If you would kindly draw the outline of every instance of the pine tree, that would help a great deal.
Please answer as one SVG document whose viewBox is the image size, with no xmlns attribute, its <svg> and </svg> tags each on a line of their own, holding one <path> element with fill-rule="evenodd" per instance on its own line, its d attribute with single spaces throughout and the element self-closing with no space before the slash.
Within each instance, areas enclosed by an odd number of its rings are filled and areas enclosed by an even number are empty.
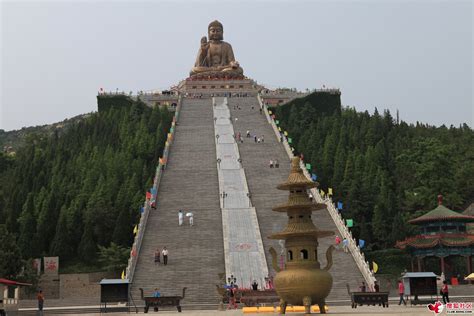
<svg viewBox="0 0 474 316">
<path fill-rule="evenodd" d="M 15 241 L 15 236 L 7 231 L 6 226 L 0 224 L 0 276 L 7 278 L 15 278 L 20 272 L 22 267 L 21 252 Z"/>
<path fill-rule="evenodd" d="M 38 254 L 37 241 L 35 237 L 36 231 L 36 220 L 34 214 L 35 214 L 33 193 L 28 194 L 28 195 L 25 203 L 20 217 L 18 220 L 20 228 L 20 236 L 18 241 L 21 252 L 25 258 L 35 258 Z"/>
</svg>

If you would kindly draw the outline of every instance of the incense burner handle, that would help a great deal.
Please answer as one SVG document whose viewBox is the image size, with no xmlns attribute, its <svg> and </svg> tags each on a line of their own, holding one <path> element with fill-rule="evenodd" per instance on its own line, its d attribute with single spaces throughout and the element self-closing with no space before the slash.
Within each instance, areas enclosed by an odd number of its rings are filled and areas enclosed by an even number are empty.
<svg viewBox="0 0 474 316">
<path fill-rule="evenodd" d="M 332 245 L 327 249 L 326 253 L 326 257 L 327 263 L 326 267 L 323 268 L 323 270 L 327 271 L 332 267 L 333 263 L 332 257 L 332 253 L 335 249 L 336 248 Z"/>
</svg>

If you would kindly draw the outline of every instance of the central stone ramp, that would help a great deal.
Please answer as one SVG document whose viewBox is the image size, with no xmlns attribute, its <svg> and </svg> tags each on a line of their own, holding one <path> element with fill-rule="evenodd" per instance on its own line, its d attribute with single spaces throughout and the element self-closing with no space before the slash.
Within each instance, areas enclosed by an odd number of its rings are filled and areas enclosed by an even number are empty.
<svg viewBox="0 0 474 316">
<path fill-rule="evenodd" d="M 264 113 L 260 114 L 260 106 L 257 97 L 228 98 L 230 112 L 234 125 L 235 134 L 241 133 L 244 140 L 243 144 L 238 144 L 243 166 L 246 170 L 248 185 L 252 198 L 252 202 L 256 209 L 269 270 L 274 274 L 271 264 L 271 256 L 268 251 L 272 245 L 279 254 L 281 247 L 277 241 L 268 239 L 267 236 L 282 230 L 287 226 L 287 217 L 273 212 L 272 208 L 287 201 L 288 193 L 276 189 L 276 185 L 287 180 L 290 170 L 290 160 L 283 146 L 276 137 L 271 126 L 267 121 Z M 330 271 L 334 281 L 332 290 L 327 300 L 349 300 L 346 287 L 347 282 L 352 290 L 356 289 L 364 279 L 351 255 L 340 250 L 333 253 L 333 260 L 334 264 Z M 332 230 L 338 235 L 338 231 L 327 210 L 323 210 L 313 213 L 312 217 L 315 224 L 320 230 Z M 325 251 L 330 245 L 334 245 L 334 238 L 329 237 L 318 239 L 319 245 L 318 257 L 322 267 L 326 265 Z M 269 160 L 278 160 L 280 168 L 269 168 Z M 264 139 L 264 143 L 258 143 L 254 141 L 253 135 Z M 251 138 L 246 137 L 247 130 L 251 133 Z"/>
<path fill-rule="evenodd" d="M 238 147 L 235 140 L 233 127 L 229 109 L 227 105 L 227 98 L 217 97 L 214 100 L 214 110 L 216 149 L 218 165 L 219 188 L 221 199 L 226 278 L 233 276 L 237 285 L 241 288 L 250 288 L 253 280 L 263 285 L 268 274 L 264 250 L 255 208 L 252 207 L 245 173 L 242 167 Z"/>
<path fill-rule="evenodd" d="M 143 288 L 149 296 L 157 286 L 163 296 L 182 295 L 182 287 L 187 287 L 185 298 L 182 302 L 183 305 L 191 305 L 195 308 L 202 304 L 218 304 L 219 300 L 215 284 L 221 284 L 217 274 L 225 272 L 223 243 L 222 220 L 219 203 L 218 179 L 217 175 L 213 112 L 211 99 L 190 99 L 184 98 L 174 140 L 166 169 L 162 176 L 157 195 L 157 209 L 150 212 L 136 268 L 131 292 L 136 303 L 141 304 L 139 288 Z M 161 250 L 165 245 L 169 250 L 168 266 L 154 264 L 154 253 L 157 248 Z M 186 217 L 183 226 L 178 226 L 178 212 L 181 208 L 186 213 L 190 211 L 194 213 L 194 226 L 190 227 Z"/>
</svg>

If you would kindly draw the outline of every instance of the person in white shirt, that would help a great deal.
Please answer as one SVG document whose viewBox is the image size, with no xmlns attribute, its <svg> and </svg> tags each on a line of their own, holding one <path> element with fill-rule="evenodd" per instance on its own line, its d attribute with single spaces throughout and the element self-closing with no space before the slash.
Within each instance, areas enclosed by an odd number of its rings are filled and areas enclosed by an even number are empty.
<svg viewBox="0 0 474 316">
<path fill-rule="evenodd" d="M 182 226 L 184 219 L 184 215 L 182 210 L 179 210 L 178 215 L 178 220 L 179 226 Z"/>
<path fill-rule="evenodd" d="M 168 251 L 166 247 L 167 246 L 165 246 L 162 251 L 163 259 L 164 266 L 165 265 L 167 265 L 168 259 Z"/>
</svg>

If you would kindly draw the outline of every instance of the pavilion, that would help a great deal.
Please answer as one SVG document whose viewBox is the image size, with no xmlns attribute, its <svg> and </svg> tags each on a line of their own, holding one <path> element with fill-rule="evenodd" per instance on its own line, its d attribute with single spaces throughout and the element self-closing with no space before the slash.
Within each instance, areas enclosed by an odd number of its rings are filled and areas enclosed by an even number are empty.
<svg viewBox="0 0 474 316">
<path fill-rule="evenodd" d="M 410 220 L 408 223 L 419 226 L 419 234 L 405 239 L 396 243 L 396 247 L 403 249 L 407 249 L 411 256 L 411 270 L 420 272 L 424 271 L 424 262 L 426 258 L 431 257 L 439 258 L 440 266 L 440 270 L 449 280 L 447 273 L 452 277 L 452 271 L 446 271 L 448 257 L 460 256 L 466 258 L 466 275 L 472 273 L 472 257 L 474 254 L 474 233 L 467 230 L 467 223 L 474 223 L 474 216 L 466 215 L 453 211 L 442 205 L 442 196 L 438 195 L 438 206 L 431 211 L 417 218 Z M 417 262 L 417 270 L 415 270 L 415 257 Z"/>
</svg>

